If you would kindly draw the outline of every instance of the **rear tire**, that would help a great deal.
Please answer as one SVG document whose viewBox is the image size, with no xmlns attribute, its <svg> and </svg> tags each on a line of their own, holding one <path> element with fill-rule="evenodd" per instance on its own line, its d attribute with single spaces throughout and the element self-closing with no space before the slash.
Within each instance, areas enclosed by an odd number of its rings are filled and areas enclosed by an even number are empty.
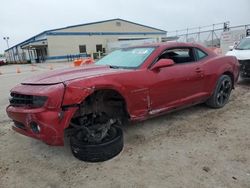
<svg viewBox="0 0 250 188">
<path fill-rule="evenodd" d="M 123 147 L 123 133 L 121 128 L 116 126 L 111 126 L 109 132 L 109 136 L 105 137 L 101 143 L 89 143 L 82 140 L 79 140 L 78 137 L 77 133 L 70 138 L 70 143 L 72 152 L 75 157 L 80 160 L 88 162 L 99 162 L 108 160 L 114 157 L 120 153 L 122 151 Z"/>
<path fill-rule="evenodd" d="M 217 84 L 213 94 L 207 101 L 206 103 L 209 107 L 214 108 L 222 108 L 228 101 L 231 93 L 232 87 L 232 79 L 227 75 L 222 75 L 217 82 Z"/>
</svg>

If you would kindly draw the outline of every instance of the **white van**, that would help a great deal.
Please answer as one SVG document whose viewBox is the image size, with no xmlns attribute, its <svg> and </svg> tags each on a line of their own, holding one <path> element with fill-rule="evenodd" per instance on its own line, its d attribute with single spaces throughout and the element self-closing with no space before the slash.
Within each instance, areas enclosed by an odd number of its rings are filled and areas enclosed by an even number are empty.
<svg viewBox="0 0 250 188">
<path fill-rule="evenodd" d="M 232 48 L 226 55 L 230 55 L 235 56 L 238 60 L 241 66 L 240 71 L 240 76 L 243 78 L 250 78 L 250 36 L 247 37 L 242 39 L 239 43 L 239 44 Z"/>
</svg>

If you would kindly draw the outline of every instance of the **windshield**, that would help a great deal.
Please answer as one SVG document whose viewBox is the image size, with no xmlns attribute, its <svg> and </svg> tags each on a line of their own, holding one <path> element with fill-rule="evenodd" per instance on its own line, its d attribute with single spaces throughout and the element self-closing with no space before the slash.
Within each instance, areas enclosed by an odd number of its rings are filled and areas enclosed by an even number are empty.
<svg viewBox="0 0 250 188">
<path fill-rule="evenodd" d="M 96 62 L 97 65 L 108 65 L 113 68 L 135 68 L 139 67 L 154 50 L 156 48 L 150 47 L 139 47 L 135 48 L 130 48 L 122 49 L 114 51 L 108 55 Z"/>
<path fill-rule="evenodd" d="M 250 50 L 250 38 L 246 38 L 242 39 L 235 49 L 242 50 Z"/>
</svg>

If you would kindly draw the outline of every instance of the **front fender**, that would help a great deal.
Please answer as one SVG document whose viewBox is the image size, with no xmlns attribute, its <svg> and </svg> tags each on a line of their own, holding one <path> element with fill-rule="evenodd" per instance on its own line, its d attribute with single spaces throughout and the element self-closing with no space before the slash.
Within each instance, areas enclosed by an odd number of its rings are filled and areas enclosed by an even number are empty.
<svg viewBox="0 0 250 188">
<path fill-rule="evenodd" d="M 114 90 L 120 94 L 124 99 L 127 105 L 128 111 L 129 113 L 129 110 L 128 106 L 130 105 L 130 101 L 128 99 L 128 95 L 127 91 L 124 86 L 118 83 L 114 82 L 111 83 L 104 79 L 100 80 L 82 80 L 65 83 L 65 89 L 62 106 L 67 106 L 79 104 L 83 102 L 87 97 L 96 91 L 104 89 L 109 89 Z"/>
<path fill-rule="evenodd" d="M 63 102 L 62 104 L 65 106 L 71 105 L 74 106 L 81 103 L 90 95 L 96 91 L 101 90 L 108 89 L 113 90 L 119 93 L 123 98 L 126 104 L 126 109 L 131 119 L 137 119 L 146 115 L 148 111 L 150 104 L 149 94 L 149 90 L 145 84 L 144 80 L 142 79 L 138 81 L 137 80 L 138 84 L 131 84 L 128 77 L 133 78 L 133 74 L 131 75 L 126 75 L 122 77 L 117 78 L 113 76 L 104 76 L 94 77 L 86 79 L 81 79 L 65 82 L 65 90 Z"/>
</svg>

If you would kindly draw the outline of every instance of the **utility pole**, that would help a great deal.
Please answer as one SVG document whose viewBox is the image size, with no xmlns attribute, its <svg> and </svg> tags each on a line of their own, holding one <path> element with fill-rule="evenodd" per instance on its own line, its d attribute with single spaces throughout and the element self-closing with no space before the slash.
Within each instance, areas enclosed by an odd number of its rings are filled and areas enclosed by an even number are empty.
<svg viewBox="0 0 250 188">
<path fill-rule="evenodd" d="M 8 40 L 9 42 L 9 37 L 3 37 L 4 41 L 5 39 L 7 46 L 7 50 L 8 48 L 9 49 L 9 44 Z M 8 50 L 9 62 L 10 60 L 10 54 L 9 50 Z"/>
<path fill-rule="evenodd" d="M 9 41 L 8 43 L 9 37 L 4 37 L 2 38 L 6 41 L 7 45 L 8 50 L 9 48 Z"/>
<path fill-rule="evenodd" d="M 214 34 L 215 24 L 213 24 L 212 33 L 212 47 L 214 47 Z"/>
<path fill-rule="evenodd" d="M 188 42 L 188 35 L 189 29 L 187 27 L 186 34 L 186 42 Z"/>
</svg>

